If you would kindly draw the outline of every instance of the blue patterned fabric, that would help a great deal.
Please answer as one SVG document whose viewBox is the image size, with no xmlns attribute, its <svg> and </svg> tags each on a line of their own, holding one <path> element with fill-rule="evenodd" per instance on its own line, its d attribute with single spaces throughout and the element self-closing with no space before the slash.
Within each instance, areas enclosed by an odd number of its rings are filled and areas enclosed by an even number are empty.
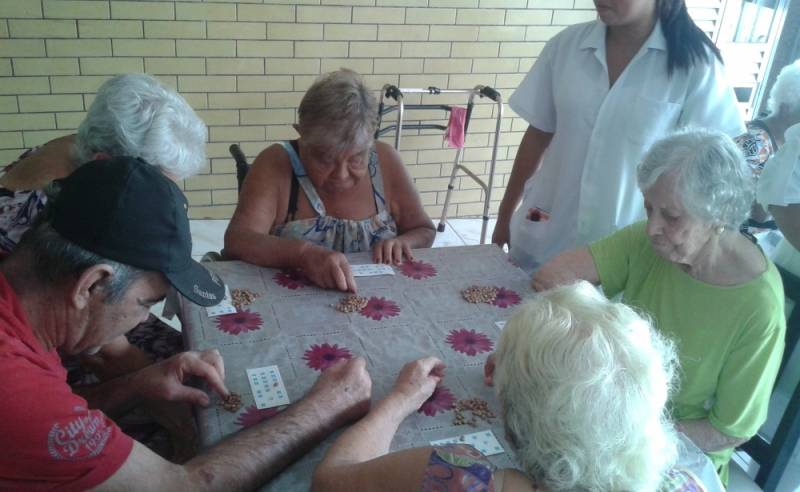
<svg viewBox="0 0 800 492">
<path fill-rule="evenodd" d="M 397 237 L 397 226 L 386 205 L 382 176 L 376 152 L 373 148 L 370 154 L 368 169 L 377 211 L 374 216 L 361 220 L 343 219 L 327 215 L 325 206 L 320 198 L 307 174 L 299 156 L 289 142 L 281 142 L 289 156 L 293 171 L 309 202 L 319 216 L 312 218 L 295 220 L 272 227 L 271 234 L 285 238 L 300 239 L 344 253 L 368 251 L 379 241 Z"/>
</svg>

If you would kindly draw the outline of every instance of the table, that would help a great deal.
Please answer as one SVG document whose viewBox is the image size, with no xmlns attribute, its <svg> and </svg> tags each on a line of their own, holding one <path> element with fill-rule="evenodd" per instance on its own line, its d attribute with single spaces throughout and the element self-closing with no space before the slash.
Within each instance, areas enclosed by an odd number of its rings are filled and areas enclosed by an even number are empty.
<svg viewBox="0 0 800 492">
<path fill-rule="evenodd" d="M 209 318 L 204 309 L 182 301 L 180 311 L 186 345 L 191 350 L 219 349 L 225 361 L 228 389 L 242 395 L 243 407 L 234 414 L 221 408 L 215 395 L 210 406 L 196 411 L 202 444 L 209 447 L 224 437 L 276 415 L 280 409 L 256 410 L 246 374 L 247 369 L 277 364 L 292 402 L 299 400 L 315 382 L 322 369 L 341 357 L 364 356 L 373 381 L 373 403 L 388 394 L 401 367 L 408 361 L 428 355 L 437 356 L 448 365 L 446 378 L 426 405 L 403 422 L 392 443 L 392 450 L 428 445 L 430 441 L 491 428 L 507 452 L 488 458 L 499 467 L 516 467 L 499 418 L 473 426 L 453 426 L 453 406 L 456 400 L 481 397 L 498 416 L 499 408 L 492 389 L 483 384 L 483 362 L 495 346 L 502 330 L 498 322 L 508 320 L 515 306 L 532 295 L 527 274 L 509 262 L 502 250 L 493 245 L 414 250 L 415 260 L 396 267 L 394 276 L 358 277 L 358 295 L 370 298 L 367 306 L 359 312 L 344 314 L 333 308 L 345 294 L 318 289 L 296 272 L 262 268 L 240 262 L 218 262 L 205 264 L 233 289 L 245 289 L 260 296 L 236 315 Z M 336 435 L 334 435 L 262 489 L 283 491 L 308 490 L 313 470 Z M 461 297 L 461 290 L 474 285 L 498 287 L 498 296 L 493 304 L 469 304 Z M 371 257 L 367 252 L 347 255 L 351 264 L 371 263 Z M 695 453 L 689 457 L 699 463 Z"/>
</svg>

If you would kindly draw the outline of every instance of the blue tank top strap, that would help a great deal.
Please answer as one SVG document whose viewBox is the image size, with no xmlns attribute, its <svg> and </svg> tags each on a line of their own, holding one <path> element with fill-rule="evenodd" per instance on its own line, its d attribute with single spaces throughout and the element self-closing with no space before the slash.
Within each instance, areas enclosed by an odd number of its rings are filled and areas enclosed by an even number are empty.
<svg viewBox="0 0 800 492">
<path fill-rule="evenodd" d="M 299 182 L 309 202 L 316 212 L 321 216 L 326 216 L 326 211 L 324 205 L 307 174 L 301 161 L 299 156 L 290 143 L 285 141 L 280 143 L 288 154 L 293 171 Z"/>
<path fill-rule="evenodd" d="M 384 183 L 376 149 L 373 147 L 370 153 L 368 168 L 372 186 L 377 212 L 379 215 L 386 209 L 386 203 L 384 189 Z"/>
</svg>

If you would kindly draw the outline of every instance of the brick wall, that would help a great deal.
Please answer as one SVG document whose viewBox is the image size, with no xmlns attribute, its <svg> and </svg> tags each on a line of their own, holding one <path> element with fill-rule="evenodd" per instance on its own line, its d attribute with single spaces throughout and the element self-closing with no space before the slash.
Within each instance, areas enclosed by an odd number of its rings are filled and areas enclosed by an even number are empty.
<svg viewBox="0 0 800 492">
<path fill-rule="evenodd" d="M 237 200 L 234 166 L 227 150 L 230 143 L 239 142 L 250 160 L 271 142 L 294 137 L 295 110 L 303 94 L 318 74 L 345 66 L 360 72 L 375 91 L 388 83 L 404 87 L 470 88 L 478 84 L 496 87 L 506 100 L 535 60 L 546 40 L 567 25 L 594 19 L 593 0 L 243 0 L 233 1 L 0 0 L 0 164 L 11 162 L 23 149 L 75 131 L 98 86 L 111 75 L 128 72 L 148 72 L 182 93 L 209 127 L 208 164 L 201 174 L 184 182 L 193 218 L 228 218 Z M 440 214 L 454 151 L 442 147 L 441 132 L 403 133 L 402 154 L 428 212 L 435 217 Z M 464 153 L 465 163 L 477 174 L 486 177 L 494 128 L 492 105 L 480 104 L 476 109 Z M 503 122 L 493 200 L 496 208 L 526 123 L 507 110 Z M 458 178 L 449 216 L 468 216 L 482 213 L 482 191 L 470 179 Z M 467 103 L 465 97 L 436 96 L 408 97 L 407 102 Z M 696 0 L 703 19 L 715 18 L 720 1 Z M 421 118 L 443 118 L 443 112 L 423 115 L 409 112 L 406 122 Z"/>
</svg>

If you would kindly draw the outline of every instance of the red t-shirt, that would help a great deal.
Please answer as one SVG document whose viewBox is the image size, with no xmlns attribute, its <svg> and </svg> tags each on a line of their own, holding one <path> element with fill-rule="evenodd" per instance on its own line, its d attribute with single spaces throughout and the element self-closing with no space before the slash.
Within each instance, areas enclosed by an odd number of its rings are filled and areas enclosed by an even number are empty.
<svg viewBox="0 0 800 492">
<path fill-rule="evenodd" d="M 50 490 L 84 490 L 101 484 L 114 474 L 125 462 L 133 447 L 133 441 L 99 410 L 89 410 L 85 400 L 74 394 L 66 383 L 66 373 L 55 350 L 47 352 L 34 336 L 16 295 L 4 276 L 0 274 L 0 390 L 0 489 Z"/>
</svg>

